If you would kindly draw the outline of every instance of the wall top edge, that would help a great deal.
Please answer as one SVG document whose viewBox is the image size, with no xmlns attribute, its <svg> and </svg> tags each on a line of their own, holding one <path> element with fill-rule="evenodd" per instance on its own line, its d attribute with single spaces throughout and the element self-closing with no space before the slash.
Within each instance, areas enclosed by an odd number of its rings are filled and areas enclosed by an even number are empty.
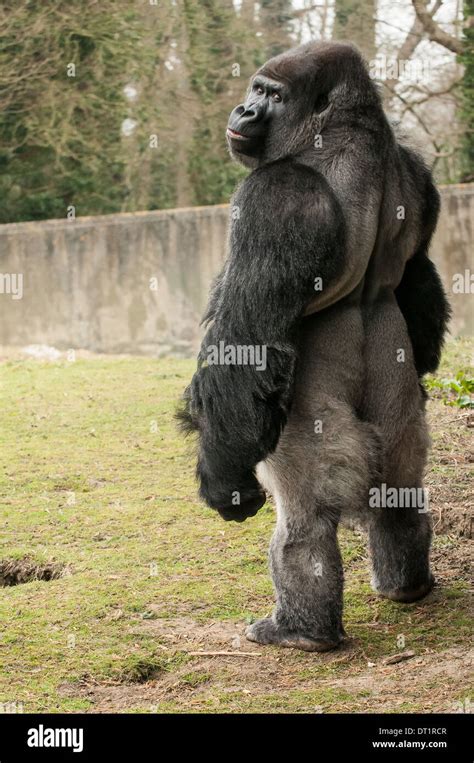
<svg viewBox="0 0 474 763">
<path fill-rule="evenodd" d="M 22 222 L 18 223 L 9 223 L 0 225 L 0 234 L 33 233 L 39 229 L 44 230 L 59 230 L 63 228 L 87 228 L 97 224 L 110 225 L 140 223 L 178 216 L 179 217 L 193 216 L 202 217 L 211 217 L 220 211 L 229 209 L 229 204 L 214 205 L 128 212 L 123 212 L 106 215 L 88 216 L 79 216 L 72 221 L 64 218 Z M 438 186 L 442 196 L 448 196 L 452 194 L 470 195 L 474 194 L 474 183 L 443 185 Z"/>
<path fill-rule="evenodd" d="M 176 216 L 183 217 L 211 217 L 220 211 L 224 211 L 229 208 L 229 204 L 215 205 L 131 212 L 123 212 L 106 215 L 88 216 L 79 216 L 72 220 L 64 218 L 8 223 L 0 225 L 0 234 L 27 233 L 33 233 L 38 230 L 52 230 L 64 228 L 86 228 L 97 224 L 106 225 L 129 224 L 165 219 Z"/>
</svg>

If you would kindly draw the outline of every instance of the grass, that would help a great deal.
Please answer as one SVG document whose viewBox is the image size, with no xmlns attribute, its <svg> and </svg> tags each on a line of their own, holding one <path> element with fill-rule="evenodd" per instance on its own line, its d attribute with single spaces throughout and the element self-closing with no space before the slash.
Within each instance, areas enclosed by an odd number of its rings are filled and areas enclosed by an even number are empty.
<svg viewBox="0 0 474 763">
<path fill-rule="evenodd" d="M 59 566 L 61 576 L 47 581 L 37 579 L 0 589 L 0 702 L 21 704 L 25 712 L 125 711 L 264 712 L 345 712 L 382 707 L 367 674 L 368 662 L 402 680 L 406 667 L 381 668 L 382 657 L 398 652 L 401 634 L 407 649 L 442 660 L 445 654 L 464 648 L 469 636 L 467 582 L 462 573 L 420 605 L 400 606 L 377 598 L 370 589 L 364 538 L 347 530 L 340 533 L 346 572 L 345 627 L 354 640 L 348 649 L 324 657 L 263 647 L 247 658 L 192 656 L 189 651 L 252 649 L 246 641 L 234 642 L 246 622 L 271 610 L 273 596 L 265 557 L 274 522 L 272 506 L 266 505 L 255 518 L 241 525 L 225 524 L 196 500 L 192 449 L 177 432 L 172 416 L 178 397 L 192 374 L 194 361 L 98 358 L 47 363 L 11 359 L 0 366 L 3 405 L 0 424 L 3 458 L 0 491 L 2 522 L 0 561 Z M 463 701 L 467 688 L 455 680 L 447 691 L 445 677 L 434 675 L 435 686 L 386 699 L 383 710 L 391 713 L 403 701 L 404 711 L 425 709 L 437 698 L 447 712 L 455 701 Z M 473 345 L 466 340 L 449 344 L 438 378 L 466 368 Z M 435 541 L 441 554 L 466 542 L 443 534 Z M 429 404 L 453 416 L 463 413 L 436 400 Z M 456 475 L 448 464 L 438 477 L 444 481 Z M 446 437 L 438 432 L 440 448 L 446 448 Z"/>
</svg>

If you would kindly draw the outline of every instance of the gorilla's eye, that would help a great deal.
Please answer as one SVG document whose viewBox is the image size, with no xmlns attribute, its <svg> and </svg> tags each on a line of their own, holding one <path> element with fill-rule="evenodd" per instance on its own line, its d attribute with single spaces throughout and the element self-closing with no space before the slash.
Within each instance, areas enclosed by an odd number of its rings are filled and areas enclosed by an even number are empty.
<svg viewBox="0 0 474 763">
<path fill-rule="evenodd" d="M 263 95 L 264 93 L 264 88 L 258 85 L 254 87 L 254 91 L 259 95 Z"/>
<path fill-rule="evenodd" d="M 272 98 L 274 102 L 281 102 L 282 99 L 280 94 L 276 92 L 275 91 L 272 95 Z"/>
</svg>

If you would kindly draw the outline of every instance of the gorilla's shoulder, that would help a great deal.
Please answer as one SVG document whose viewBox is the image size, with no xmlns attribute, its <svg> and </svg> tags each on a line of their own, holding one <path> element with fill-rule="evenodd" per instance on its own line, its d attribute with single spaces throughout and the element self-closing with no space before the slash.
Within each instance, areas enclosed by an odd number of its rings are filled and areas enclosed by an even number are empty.
<svg viewBox="0 0 474 763">
<path fill-rule="evenodd" d="M 239 186 L 233 200 L 233 204 L 247 211 L 253 211 L 255 215 L 267 217 L 270 212 L 278 212 L 283 216 L 288 214 L 315 220 L 316 215 L 320 220 L 324 217 L 325 222 L 344 219 L 344 217 L 338 201 L 326 178 L 316 170 L 292 157 L 287 157 L 266 164 L 254 170 Z"/>
</svg>

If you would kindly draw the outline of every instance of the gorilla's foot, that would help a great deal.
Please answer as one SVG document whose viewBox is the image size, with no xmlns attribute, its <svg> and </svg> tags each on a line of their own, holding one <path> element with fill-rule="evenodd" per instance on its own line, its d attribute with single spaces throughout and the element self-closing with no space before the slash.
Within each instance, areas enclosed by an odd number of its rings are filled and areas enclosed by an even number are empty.
<svg viewBox="0 0 474 763">
<path fill-rule="evenodd" d="M 416 587 L 412 587 L 394 588 L 390 590 L 380 590 L 379 588 L 375 588 L 376 592 L 381 596 L 397 602 L 405 603 L 409 603 L 417 601 L 429 594 L 433 587 L 435 581 L 433 576 L 431 575 L 428 581 Z"/>
<path fill-rule="evenodd" d="M 266 618 L 257 621 L 246 629 L 245 636 L 250 641 L 262 644 L 275 644 L 284 647 L 293 648 L 313 652 L 311 651 L 324 652 L 334 649 L 340 644 L 342 639 L 338 639 L 312 638 L 303 633 L 291 632 L 279 626 L 270 618 Z"/>
</svg>

